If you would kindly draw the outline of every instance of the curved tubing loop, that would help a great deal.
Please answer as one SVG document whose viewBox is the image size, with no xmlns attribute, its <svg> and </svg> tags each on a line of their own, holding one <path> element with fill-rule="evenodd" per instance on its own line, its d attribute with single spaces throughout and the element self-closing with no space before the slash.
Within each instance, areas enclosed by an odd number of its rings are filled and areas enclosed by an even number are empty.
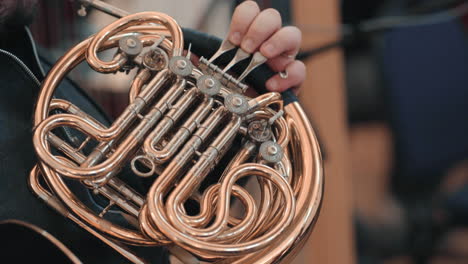
<svg viewBox="0 0 468 264">
<path fill-rule="evenodd" d="M 153 223 L 157 223 L 159 230 L 178 245 L 200 256 L 208 258 L 219 257 L 230 257 L 252 253 L 265 247 L 277 239 L 290 224 L 294 217 L 295 202 L 291 188 L 284 178 L 275 170 L 267 166 L 256 164 L 244 164 L 235 168 L 226 176 L 226 180 L 222 182 L 220 188 L 217 209 L 217 217 L 225 219 L 222 221 L 226 228 L 227 221 L 226 219 L 229 209 L 229 201 L 234 184 L 239 179 L 243 177 L 253 175 L 261 177 L 273 182 L 283 196 L 284 202 L 284 210 L 279 222 L 274 225 L 270 230 L 258 237 L 252 240 L 229 245 L 222 242 L 212 241 L 206 241 L 200 237 L 194 237 L 187 233 L 187 230 L 178 228 L 176 223 L 171 221 L 181 221 L 174 218 L 169 218 L 165 210 L 168 206 L 175 207 L 171 205 L 164 206 L 162 198 L 164 194 L 157 192 L 165 188 L 156 182 L 151 188 L 148 199 L 148 210 Z"/>
<path fill-rule="evenodd" d="M 133 99 L 130 107 L 127 107 L 126 111 L 115 121 L 111 127 L 106 128 L 92 117 L 83 112 L 79 109 L 73 106 L 70 111 L 69 103 L 62 100 L 55 99 L 50 104 L 48 111 L 49 112 L 55 109 L 60 108 L 77 116 L 82 118 L 83 122 L 79 121 L 78 129 L 83 130 L 79 128 L 86 120 L 90 121 L 88 126 L 85 125 L 84 129 L 85 133 L 92 136 L 97 140 L 101 140 L 108 141 L 121 135 L 123 130 L 132 122 L 128 122 L 135 116 L 135 112 L 136 112 L 143 107 L 142 100 L 135 103 Z M 159 36 L 153 35 L 141 35 L 139 37 L 145 47 L 152 45 Z M 164 80 L 167 73 L 166 71 L 155 78 L 150 84 L 157 85 L 157 84 L 161 85 L 161 80 Z M 172 43 L 166 39 L 162 42 L 161 47 L 168 52 L 172 47 Z M 43 160 L 50 161 L 52 157 L 47 155 L 41 147 L 38 151 Z M 133 82 L 131 92 L 136 90 L 140 93 L 140 89 L 132 89 L 137 85 L 141 86 L 144 82 L 137 78 Z M 145 82 L 149 79 L 150 75 L 145 69 L 139 73 L 144 73 Z M 105 44 L 103 48 L 107 48 L 119 40 L 112 40 Z M 153 95 L 147 93 L 145 94 L 140 94 L 144 101 Z M 83 179 L 81 176 L 69 174 L 68 177 Z M 76 60 L 83 61 L 83 56 L 75 56 Z M 44 92 L 52 90 L 53 89 L 46 89 L 45 83 L 42 90 Z M 51 119 L 59 118 L 61 115 L 54 115 Z M 42 142 L 41 146 L 47 146 L 47 142 Z M 57 78 L 55 78 L 53 84 L 57 84 Z M 49 75 L 46 82 L 53 76 Z M 49 165 L 55 168 L 57 164 L 52 166 L 49 161 Z M 55 72 L 63 74 L 62 72 L 53 71 Z M 38 104 L 38 111 L 44 108 L 40 109 Z M 96 177 L 93 175 L 88 178 Z M 82 48 L 81 51 L 85 51 Z M 35 130 L 37 131 L 37 126 Z M 54 123 L 50 120 L 51 123 Z"/>
<path fill-rule="evenodd" d="M 85 220 L 92 227 L 105 233 L 118 240 L 131 245 L 142 246 L 156 246 L 171 243 L 166 240 L 161 240 L 155 241 L 147 237 L 138 231 L 128 229 L 115 224 L 96 215 L 97 214 L 83 204 L 73 193 L 67 186 L 61 177 L 54 171 L 47 167 L 47 165 L 40 163 L 41 170 L 47 183 L 55 192 L 58 197 L 69 209 L 81 219 Z"/>
<path fill-rule="evenodd" d="M 169 129 L 164 129 L 166 130 L 156 128 L 146 139 L 143 145 L 144 153 L 153 159 L 156 163 L 161 164 L 167 162 L 172 157 L 173 157 L 186 141 L 190 138 L 197 127 L 206 117 L 212 110 L 211 110 L 214 105 L 214 100 L 211 98 L 207 98 L 198 106 L 177 131 L 174 135 L 164 147 L 158 148 L 157 144 Z M 180 110 L 181 114 L 186 112 L 188 108 L 180 107 L 177 105 L 174 109 Z M 168 123 L 172 126 L 178 119 L 172 118 L 169 120 L 176 119 L 172 122 Z M 193 105 L 192 100 L 187 102 Z M 182 100 L 178 103 L 185 103 Z M 190 90 L 191 92 L 196 90 Z"/>
<path fill-rule="evenodd" d="M 57 173 L 49 168 L 45 164 L 41 164 L 41 168 L 47 181 L 51 187 L 73 212 L 96 228 L 117 239 L 133 245 L 156 245 L 158 240 L 161 244 L 173 241 L 190 251 L 202 257 L 211 258 L 222 256 L 232 257 L 218 263 L 271 263 L 293 257 L 295 252 L 301 247 L 302 243 L 309 234 L 317 218 L 321 202 L 323 185 L 323 175 L 320 151 L 311 127 L 301 107 L 296 102 L 285 107 L 285 116 L 291 135 L 288 152 L 294 161 L 293 176 L 295 184 L 301 191 L 297 191 L 295 213 L 291 212 L 288 216 L 292 218 L 292 224 L 286 225 L 281 231 L 276 230 L 278 234 L 271 245 L 263 249 L 257 244 L 253 245 L 244 243 L 239 243 L 231 246 L 205 241 L 201 238 L 192 238 L 174 226 L 165 211 L 166 206 L 162 204 L 162 210 L 150 210 L 146 205 L 140 215 L 140 224 L 152 224 L 142 228 L 144 233 L 132 233 L 118 226 L 106 222 L 102 218 L 94 219 L 94 212 L 87 212 L 83 205 L 74 196 Z M 55 66 L 50 72 L 43 85 L 35 112 L 34 123 L 36 127 L 49 115 L 51 98 L 55 89 L 67 73 L 84 59 L 84 54 L 92 37 L 71 49 Z M 235 184 L 228 181 L 223 181 L 224 187 L 214 187 L 205 195 L 216 197 L 215 193 L 234 195 L 238 192 Z M 123 30 L 121 35 L 112 36 L 103 42 L 99 49 L 114 47 L 123 34 L 130 34 L 131 27 Z M 155 206 L 163 201 L 160 195 L 150 192 L 150 202 Z M 279 173 L 270 168 L 277 176 L 267 176 L 266 179 L 273 178 L 286 182 Z M 155 27 L 154 34 L 160 34 L 168 35 L 167 30 Z M 196 227 L 195 222 L 186 221 L 184 217 L 176 221 Z M 230 175 L 236 173 L 239 179 L 242 173 L 238 170 L 245 164 L 234 168 Z M 180 217 L 180 205 L 174 210 L 176 218 Z M 209 204 L 224 202 L 218 196 Z M 149 25 L 142 34 L 152 34 L 151 29 Z M 159 230 L 168 236 L 170 240 L 164 240 Z M 161 193 L 166 194 L 168 187 L 160 189 Z M 260 173 L 249 171 L 249 175 L 256 175 Z M 242 219 L 234 224 L 239 225 Z M 268 190 L 270 196 L 274 193 Z M 226 231 L 222 228 L 220 234 Z M 153 241 L 145 235 L 150 235 Z M 151 189 L 156 188 L 154 183 Z M 240 236 L 236 239 L 245 239 Z M 270 219 L 269 216 L 262 219 Z M 216 191 L 219 188 L 223 190 Z M 244 247 L 235 247 L 240 245 Z"/>
<path fill-rule="evenodd" d="M 315 223 L 319 216 L 323 195 L 324 182 L 322 158 L 318 142 L 312 127 L 302 107 L 296 102 L 286 105 L 285 107 L 286 121 L 287 121 L 291 132 L 290 149 L 290 154 L 294 164 L 292 176 L 301 181 L 300 186 L 301 190 L 297 193 L 296 200 L 295 216 L 292 223 L 280 236 L 277 241 L 267 248 L 254 253 L 235 258 L 227 259 L 216 262 L 218 264 L 254 264 L 287 263 L 292 260 L 304 245 L 311 233 Z"/>
<path fill-rule="evenodd" d="M 102 45 L 111 37 L 130 27 L 151 23 L 157 23 L 162 25 L 168 29 L 171 35 L 172 43 L 173 43 L 172 56 L 181 56 L 183 49 L 183 37 L 181 29 L 173 18 L 165 14 L 157 12 L 141 12 L 121 18 L 105 27 L 93 37 L 86 51 L 86 58 L 90 66 L 96 71 L 104 73 L 109 73 L 117 71 L 126 63 L 127 59 L 125 56 L 119 54 L 110 61 L 106 62 L 99 59 L 97 53 Z"/>
<path fill-rule="evenodd" d="M 37 131 L 36 127 L 40 121 L 46 118 L 50 111 L 49 104 L 53 93 L 58 84 L 70 70 L 84 59 L 84 54 L 88 45 L 96 37 L 91 37 L 70 50 L 55 66 L 50 72 L 43 84 L 36 109 L 35 116 L 35 130 Z M 156 27 L 152 32 L 150 32 L 148 28 L 146 33 L 153 33 L 155 35 L 142 35 L 138 36 L 142 41 L 144 46 L 151 45 L 155 42 L 155 38 L 161 38 L 160 33 L 163 35 L 167 34 L 167 29 L 161 29 L 160 27 Z M 112 127 L 107 130 L 101 128 L 101 136 L 112 138 L 117 136 L 120 134 L 123 127 L 119 122 L 115 122 L 113 127 Z M 44 151 L 44 147 L 49 145 L 45 142 L 43 142 L 38 146 L 43 146 L 38 151 L 39 155 L 43 156 L 44 160 L 49 161 L 49 165 L 56 168 L 60 165 L 64 165 L 64 164 L 45 153 L 48 151 Z M 120 38 L 131 33 L 123 31 L 125 34 L 114 36 L 103 44 L 99 49 L 103 49 L 115 46 Z M 162 44 L 163 49 L 168 50 L 172 49 L 174 51 L 172 44 L 168 39 L 165 39 Z M 61 172 L 70 177 L 82 179 L 84 178 L 73 173 L 69 174 L 65 171 Z M 91 126 L 86 127 L 91 129 L 87 131 L 96 132 L 93 128 L 100 127 L 94 123 L 91 119 Z M 175 23 L 174 25 L 174 30 L 180 29 Z M 89 178 L 97 177 L 96 175 L 91 175 Z M 173 24 L 170 20 L 167 24 Z M 54 165 L 50 164 L 52 163 L 57 163 Z M 109 170 L 107 168 L 103 170 Z M 128 124 L 129 122 L 124 122 Z M 96 172 L 91 173 L 95 174 Z"/>
<path fill-rule="evenodd" d="M 40 164 L 46 180 L 54 191 L 67 206 L 75 213 L 89 224 L 118 240 L 132 245 L 147 246 L 161 245 L 170 243 L 161 233 L 154 241 L 139 232 L 131 231 L 111 223 L 98 217 L 77 199 L 64 183 L 59 174 L 50 169 L 44 164 Z M 35 131 L 40 123 L 46 118 L 54 107 L 68 107 L 62 102 L 57 101 L 51 104 L 53 94 L 56 88 L 65 76 L 77 65 L 85 59 L 86 48 L 93 37 L 91 37 L 75 46 L 60 59 L 51 70 L 43 83 L 36 106 L 34 120 Z M 169 36 L 167 29 L 159 27 L 146 28 L 147 32 L 142 33 L 147 35 L 138 35 L 145 47 L 153 44 L 154 40 L 162 35 Z M 134 35 L 132 26 L 122 32 L 122 34 L 113 36 L 100 47 L 101 50 L 116 47 L 120 38 L 130 35 Z M 172 50 L 172 44 L 168 37 L 162 42 L 162 48 L 166 50 Z"/>
<path fill-rule="evenodd" d="M 85 59 L 85 53 L 90 43 L 94 36 L 92 36 L 71 48 L 65 55 L 61 57 L 47 75 L 42 85 L 37 102 L 34 115 L 34 128 L 49 115 L 49 109 L 51 100 L 55 91 L 55 90 L 68 73 Z M 145 29 L 149 31 L 137 36 L 142 41 L 144 46 L 150 46 L 154 43 L 154 39 L 158 39 L 169 34 L 167 29 L 156 26 Z M 120 34 L 118 35 L 114 35 L 99 47 L 99 51 L 116 47 L 120 39 L 130 35 L 134 36 L 133 27 L 129 27 Z M 161 45 L 164 50 L 171 51 L 173 46 L 170 40 L 166 38 Z"/>
<path fill-rule="evenodd" d="M 48 146 L 47 139 L 49 132 L 58 127 L 63 126 L 71 127 L 78 130 L 99 141 L 109 141 L 121 135 L 129 126 L 137 116 L 139 112 L 145 105 L 146 97 L 151 98 L 167 80 L 166 77 L 168 70 L 163 70 L 151 81 L 153 89 L 144 89 L 139 96 L 140 100 L 137 100 L 126 108 L 122 115 L 116 120 L 110 128 L 102 130 L 99 124 L 94 123 L 93 119 L 86 119 L 70 114 L 59 114 L 51 116 L 39 124 L 36 129 L 33 138 L 36 151 L 41 160 L 61 174 L 68 177 L 79 179 L 92 179 L 104 176 L 108 173 L 116 169 L 119 164 L 123 164 L 124 159 L 133 152 L 141 139 L 140 130 L 144 131 L 149 129 L 149 124 L 156 122 L 161 113 L 158 109 L 153 108 L 140 123 L 119 145 L 114 153 L 101 164 L 87 168 L 73 168 L 62 162 L 53 156 Z M 182 81 L 175 84 L 175 86 L 185 85 L 185 82 Z"/>
<path fill-rule="evenodd" d="M 254 111 L 260 108 L 263 108 L 272 104 L 279 104 L 280 110 L 282 110 L 281 98 L 281 94 L 276 92 L 267 92 L 269 93 L 262 94 L 253 99 L 249 100 L 248 104 L 249 106 L 249 112 Z"/>
</svg>

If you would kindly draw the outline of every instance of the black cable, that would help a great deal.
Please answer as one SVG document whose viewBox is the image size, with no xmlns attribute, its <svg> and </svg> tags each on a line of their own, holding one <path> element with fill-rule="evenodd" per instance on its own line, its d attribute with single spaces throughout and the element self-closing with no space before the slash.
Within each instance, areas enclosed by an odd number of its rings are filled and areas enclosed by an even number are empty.
<svg viewBox="0 0 468 264">
<path fill-rule="evenodd" d="M 356 26 L 345 24 L 338 28 L 333 29 L 319 26 L 308 26 L 312 30 L 333 32 L 339 36 L 337 40 L 319 47 L 302 51 L 298 54 L 297 58 L 301 60 L 306 60 L 316 55 L 347 44 L 362 36 L 367 36 L 371 34 L 397 28 L 419 26 L 424 26 L 438 24 L 453 20 L 459 18 L 468 13 L 468 4 L 465 0 L 464 3 L 457 7 L 438 12 L 432 14 L 401 16 L 390 16 L 372 19 L 359 23 Z M 307 27 L 300 26 L 302 29 L 307 31 Z"/>
</svg>

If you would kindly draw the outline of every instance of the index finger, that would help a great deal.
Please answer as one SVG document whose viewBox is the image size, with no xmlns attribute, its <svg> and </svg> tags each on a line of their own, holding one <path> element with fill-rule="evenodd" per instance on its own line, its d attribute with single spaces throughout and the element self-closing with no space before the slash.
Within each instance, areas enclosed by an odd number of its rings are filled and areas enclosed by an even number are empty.
<svg viewBox="0 0 468 264">
<path fill-rule="evenodd" d="M 256 17 L 260 12 L 259 7 L 256 2 L 252 1 L 244 1 L 243 3 L 236 7 L 235 11 L 234 11 L 230 26 L 230 29 L 228 34 L 228 38 L 231 43 L 237 46 L 240 45 L 243 38 L 247 32 L 250 26 Z"/>
</svg>

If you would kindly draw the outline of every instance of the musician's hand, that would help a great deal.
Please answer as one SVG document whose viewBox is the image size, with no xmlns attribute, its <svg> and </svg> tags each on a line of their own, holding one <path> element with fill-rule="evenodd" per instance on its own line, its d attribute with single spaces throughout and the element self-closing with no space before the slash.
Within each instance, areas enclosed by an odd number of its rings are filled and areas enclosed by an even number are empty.
<svg viewBox="0 0 468 264">
<path fill-rule="evenodd" d="M 232 20 L 228 37 L 231 42 L 236 45 L 240 45 L 245 51 L 252 53 L 258 50 L 269 59 L 267 63 L 277 74 L 268 80 L 266 84 L 268 90 L 279 92 L 292 88 L 300 86 L 305 79 L 306 74 L 305 65 L 300 61 L 294 59 L 299 50 L 302 36 L 300 30 L 296 27 L 291 26 L 283 27 L 281 17 L 278 11 L 274 9 L 268 9 L 261 11 L 255 1 L 245 1 L 235 9 Z M 278 72 L 284 72 L 283 77 L 283 79 Z"/>
</svg>

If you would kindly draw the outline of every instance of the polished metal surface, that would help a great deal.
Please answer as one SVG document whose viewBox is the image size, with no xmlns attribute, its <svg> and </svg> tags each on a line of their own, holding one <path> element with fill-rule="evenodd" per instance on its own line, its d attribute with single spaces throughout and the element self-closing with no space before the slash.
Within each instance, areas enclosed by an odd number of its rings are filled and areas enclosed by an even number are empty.
<svg viewBox="0 0 468 264">
<path fill-rule="evenodd" d="M 201 58 L 199 65 L 193 65 L 188 56 L 183 56 L 184 41 L 181 29 L 171 17 L 157 12 L 145 12 L 129 15 L 100 1 L 81 1 L 86 7 L 96 7 L 120 18 L 97 33 L 69 50 L 51 70 L 42 85 L 35 112 L 33 142 L 39 161 L 31 173 L 30 182 L 33 191 L 46 203 L 99 238 L 134 263 L 145 263 L 142 259 L 131 252 L 126 246 L 167 246 L 175 256 L 190 263 L 195 259 L 219 263 L 276 263 L 292 258 L 309 235 L 318 216 L 322 197 L 323 175 L 320 150 L 312 128 L 298 103 L 283 104 L 280 94 L 271 92 L 251 98 L 242 93 L 249 87 L 241 79 L 267 60 L 258 53 L 253 54 L 250 65 L 239 80 L 228 73 L 227 69 L 251 56 L 227 41 L 223 42 L 218 52 L 211 58 Z M 66 75 L 84 60 L 92 69 L 101 73 L 136 72 L 135 77 L 129 88 L 129 104 L 119 117 L 109 126 L 105 126 L 70 102 L 53 98 L 54 91 Z M 72 192 L 65 179 L 80 181 L 92 194 L 108 201 L 108 205 L 100 211 L 91 210 Z M 134 176 L 152 180 L 148 193 L 138 193 L 121 179 L 121 171 L 128 164 Z M 80 132 L 83 142 L 77 146 L 55 132 L 63 126 Z M 217 56 L 231 49 L 238 49 L 238 53 L 223 70 L 215 64 Z M 237 181 L 242 178 L 258 181 L 259 201 Z M 109 220 L 108 212 L 116 209 L 129 223 L 124 226 Z M 102 61 L 98 52 L 116 47 L 119 52 L 109 61 Z M 231 208 L 232 198 L 240 202 L 242 209 L 237 213 Z M 198 210 L 192 211 L 185 207 L 189 201 L 197 203 Z M 41 177 L 45 180 L 48 186 L 41 186 Z"/>
</svg>

